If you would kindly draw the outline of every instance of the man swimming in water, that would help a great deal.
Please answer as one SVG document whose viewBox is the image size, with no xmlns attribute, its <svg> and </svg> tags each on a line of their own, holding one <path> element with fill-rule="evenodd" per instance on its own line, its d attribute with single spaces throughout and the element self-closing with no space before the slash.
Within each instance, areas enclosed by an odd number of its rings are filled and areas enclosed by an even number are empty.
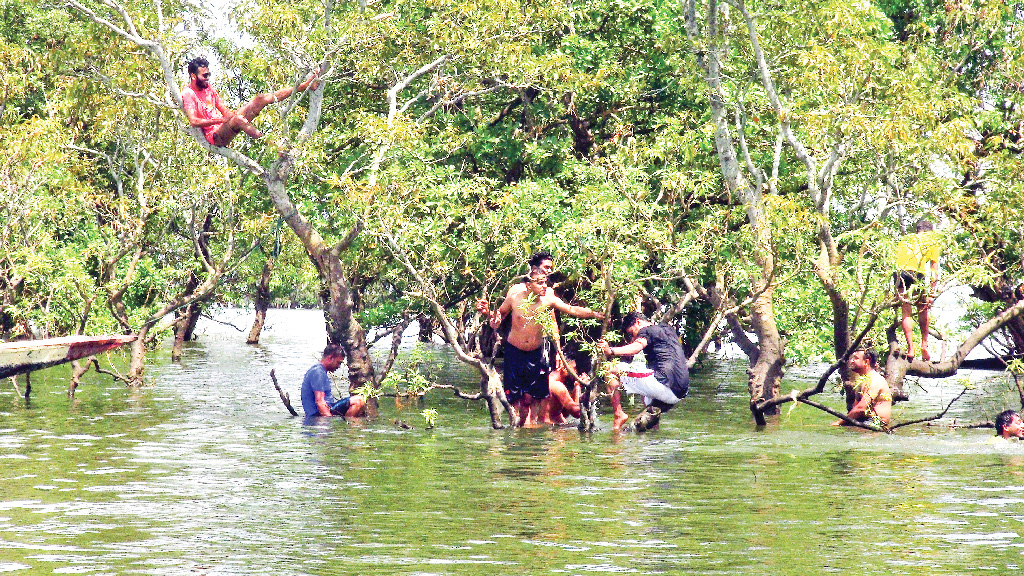
<svg viewBox="0 0 1024 576">
<path fill-rule="evenodd" d="M 1007 410 L 998 414 L 995 420 L 995 425 L 996 435 L 1005 439 L 1014 438 L 1024 438 L 1024 422 L 1019 413 L 1013 410 Z"/>
<path fill-rule="evenodd" d="M 544 335 L 543 326 L 539 321 L 546 314 L 554 324 L 553 309 L 577 318 L 603 319 L 603 315 L 588 308 L 567 304 L 547 288 L 548 278 L 540 269 L 531 269 L 526 282 L 526 291 L 511 290 L 497 311 L 491 311 L 486 300 L 478 300 L 476 309 L 488 319 L 491 328 L 497 329 L 505 316 L 511 316 L 511 326 L 504 346 L 504 385 L 506 396 L 520 414 L 520 426 L 537 423 L 540 413 L 540 401 L 549 395 L 548 373 L 550 369 L 543 356 L 542 344 Z"/>
</svg>

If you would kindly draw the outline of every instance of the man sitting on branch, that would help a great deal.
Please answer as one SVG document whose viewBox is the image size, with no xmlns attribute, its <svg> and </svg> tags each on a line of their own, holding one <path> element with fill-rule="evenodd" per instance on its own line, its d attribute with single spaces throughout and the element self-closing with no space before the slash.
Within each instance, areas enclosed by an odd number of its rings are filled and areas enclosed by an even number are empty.
<svg viewBox="0 0 1024 576">
<path fill-rule="evenodd" d="M 184 110 L 192 127 L 200 128 L 211 145 L 224 148 L 240 133 L 244 132 L 254 139 L 260 139 L 265 135 L 251 123 L 267 105 L 286 99 L 295 91 L 291 88 L 282 89 L 272 94 L 260 94 L 236 111 L 232 111 L 224 104 L 216 90 L 211 86 L 209 64 L 204 57 L 196 57 L 188 63 L 188 68 L 190 83 L 182 89 L 182 95 Z M 297 89 L 300 93 L 308 88 L 316 89 L 315 72 L 309 79 L 298 85 Z"/>
</svg>

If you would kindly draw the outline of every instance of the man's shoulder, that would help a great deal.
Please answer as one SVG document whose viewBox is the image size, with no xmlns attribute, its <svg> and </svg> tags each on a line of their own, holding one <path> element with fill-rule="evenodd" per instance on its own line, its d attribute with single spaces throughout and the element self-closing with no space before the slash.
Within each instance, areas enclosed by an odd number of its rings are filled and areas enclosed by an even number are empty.
<svg viewBox="0 0 1024 576">
<path fill-rule="evenodd" d="M 506 293 L 506 298 L 515 298 L 523 295 L 527 292 L 527 288 L 525 282 L 519 282 L 514 284 L 509 287 Z"/>
<path fill-rule="evenodd" d="M 646 333 L 647 334 L 655 335 L 663 337 L 674 337 L 678 338 L 678 334 L 675 328 L 667 324 L 652 324 L 639 329 L 637 333 L 639 336 Z"/>
<path fill-rule="evenodd" d="M 872 387 L 884 391 L 889 391 L 890 387 L 887 381 L 883 375 L 877 371 L 872 370 L 871 375 L 871 383 Z"/>
<path fill-rule="evenodd" d="M 306 371 L 305 376 L 308 379 L 319 375 L 320 372 L 326 375 L 326 369 L 318 362 L 313 365 Z"/>
</svg>

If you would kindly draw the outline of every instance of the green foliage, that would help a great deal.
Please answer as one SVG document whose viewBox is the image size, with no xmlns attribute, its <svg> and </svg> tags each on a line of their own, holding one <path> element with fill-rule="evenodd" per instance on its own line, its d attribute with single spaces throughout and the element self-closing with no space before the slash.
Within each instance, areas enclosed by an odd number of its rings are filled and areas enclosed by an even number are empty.
<svg viewBox="0 0 1024 576">
<path fill-rule="evenodd" d="M 438 416 L 438 410 L 429 408 L 424 410 L 420 413 L 424 420 L 425 426 L 428 429 L 432 429 L 436 427 L 437 420 Z"/>
</svg>

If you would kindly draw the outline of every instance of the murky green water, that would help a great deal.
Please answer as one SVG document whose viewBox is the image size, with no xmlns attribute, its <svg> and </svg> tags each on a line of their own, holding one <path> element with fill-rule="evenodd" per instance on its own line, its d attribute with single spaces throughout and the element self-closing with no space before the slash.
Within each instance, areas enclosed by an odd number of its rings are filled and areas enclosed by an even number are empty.
<svg viewBox="0 0 1024 576">
<path fill-rule="evenodd" d="M 967 574 L 1012 570 L 1024 564 L 1024 444 L 993 440 L 990 431 L 916 428 L 888 436 L 828 427 L 829 416 L 801 406 L 764 431 L 754 430 L 747 411 L 743 366 L 722 362 L 695 376 L 690 397 L 651 434 L 614 436 L 607 430 L 583 438 L 575 429 L 492 431 L 483 405 L 432 394 L 428 404 L 441 412 L 437 430 L 423 430 L 418 407 L 382 403 L 380 420 L 355 426 L 339 420 L 310 428 L 285 413 L 268 379 L 271 366 L 297 399 L 298 382 L 323 344 L 320 316 L 315 312 L 275 311 L 261 348 L 243 345 L 244 334 L 211 323 L 180 365 L 167 363 L 167 350 L 155 352 L 149 370 L 152 386 L 132 392 L 90 373 L 73 402 L 65 396 L 67 371 L 56 369 L 34 375 L 32 400 L 28 407 L 6 380 L 0 384 L 0 572 L 19 574 L 590 574 L 820 574 L 851 570 L 859 574 Z M 953 413 L 964 420 L 984 419 L 1015 402 L 1004 381 L 977 374 L 977 388 Z M 955 382 L 931 383 L 902 409 L 904 418 L 934 410 L 959 391 Z M 471 387 L 475 377 L 453 362 L 446 373 Z M 399 417 L 418 428 L 402 431 L 391 423 Z"/>
</svg>

